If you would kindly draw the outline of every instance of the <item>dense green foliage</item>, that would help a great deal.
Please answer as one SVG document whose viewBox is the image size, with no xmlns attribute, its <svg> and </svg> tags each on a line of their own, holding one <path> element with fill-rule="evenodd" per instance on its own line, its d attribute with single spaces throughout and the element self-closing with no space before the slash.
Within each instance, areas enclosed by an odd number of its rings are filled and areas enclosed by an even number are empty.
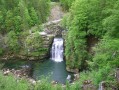
<svg viewBox="0 0 119 90">
<path fill-rule="evenodd" d="M 63 8 L 63 9 L 67 11 L 68 9 L 69 11 L 69 7 L 70 8 L 72 4 L 75 0 L 59 0 L 61 5 Z"/>
<path fill-rule="evenodd" d="M 119 56 L 118 58 L 119 50 L 119 25 L 118 26 L 119 19 L 119 0 L 76 0 L 72 5 L 69 13 L 64 17 L 63 24 L 68 31 L 68 34 L 66 38 L 66 47 L 65 51 L 67 68 L 68 67 L 72 69 L 78 68 L 79 70 L 85 67 L 87 67 L 87 63 L 89 65 L 88 69 L 92 71 L 84 73 L 82 72 L 81 74 L 83 75 L 79 78 L 82 78 L 83 81 L 83 77 L 88 79 L 88 78 L 92 80 L 94 84 L 98 86 L 99 83 L 104 80 L 107 81 L 112 81 L 115 79 L 108 73 L 114 73 L 113 69 L 119 67 L 119 60 L 118 62 Z M 90 36 L 93 36 L 99 39 L 99 40 L 98 44 L 94 47 L 92 48 L 94 53 L 90 57 L 90 51 L 89 53 L 87 49 L 88 47 L 88 43 L 87 43 Z"/>
<path fill-rule="evenodd" d="M 0 90 L 31 90 L 32 86 L 29 84 L 31 83 L 29 83 L 25 80 L 22 79 L 20 80 L 15 79 L 13 76 L 8 76 L 10 77 L 4 76 L 2 75 L 0 71 Z"/>
<path fill-rule="evenodd" d="M 28 36 L 24 42 L 26 46 L 25 45 L 26 49 L 25 48 L 23 49 L 27 51 L 25 51 L 28 55 L 29 56 L 39 56 L 39 55 L 44 53 L 47 52 L 48 49 L 47 48 L 43 48 L 43 41 L 41 37 L 38 32 L 34 33 L 31 37 L 31 35 Z"/>
<path fill-rule="evenodd" d="M 15 32 L 19 32 L 26 29 L 30 28 L 30 27 L 41 23 L 46 21 L 47 19 L 47 17 L 49 13 L 49 4 L 50 0 L 35 0 L 31 1 L 33 0 L 28 1 L 22 0 L 9 0 L 11 1 L 4 0 L 6 1 L 0 0 L 0 26 L 1 32 L 8 32 L 12 30 L 17 31 Z"/>
<path fill-rule="evenodd" d="M 16 77 L 12 75 L 6 76 L 4 76 L 0 70 L 0 90 L 79 90 L 80 87 L 79 86 L 78 82 L 75 83 L 75 85 L 70 85 L 68 82 L 64 88 L 61 84 L 52 85 L 54 84 L 48 82 L 48 78 L 44 78 L 36 83 L 35 85 L 32 84 L 28 81 L 29 80 L 24 77 L 25 78 L 14 78 Z"/>
<path fill-rule="evenodd" d="M 32 39 L 31 40 L 30 39 L 28 40 L 27 35 L 29 38 L 31 33 L 28 32 L 33 32 L 33 33 L 37 32 L 41 30 L 41 27 L 39 25 L 46 22 L 50 11 L 50 0 L 8 0 L 0 0 L 0 32 L 2 37 L 4 38 L 2 43 L 3 43 L 4 47 L 5 46 L 7 47 L 3 49 L 0 49 L 0 54 L 2 54 L 4 50 L 5 54 L 7 50 L 7 53 L 11 53 L 11 54 L 15 53 L 15 54 L 20 52 L 22 49 L 22 53 L 28 53 L 26 52 L 25 52 L 27 48 L 25 46 L 25 42 L 24 42 L 27 38 L 27 41 L 29 41 L 33 44 L 41 45 L 40 43 L 35 40 L 34 43 Z M 37 27 L 39 28 L 30 29 L 33 27 Z M 40 34 L 39 37 L 37 38 L 40 38 Z M 37 34 L 36 38 L 38 36 Z M 0 47 L 0 48 L 4 48 L 2 47 Z M 42 39 L 37 39 L 40 40 Z M 38 48 L 37 46 L 36 49 Z"/>
<path fill-rule="evenodd" d="M 73 85 L 69 85 L 67 82 L 66 89 L 67 90 L 77 90 L 81 89 L 81 86 L 85 80 L 91 80 L 94 85 L 98 86 L 101 81 L 106 81 L 110 83 L 110 82 L 115 84 L 116 82 L 115 78 L 114 77 L 114 73 L 115 68 L 119 68 L 119 23 L 119 0 L 51 0 L 54 1 L 60 1 L 60 3 L 64 10 L 65 10 L 70 12 L 64 17 L 63 21 L 63 25 L 68 31 L 66 38 L 66 46 L 65 50 L 66 62 L 67 67 L 71 69 L 76 69 L 81 70 L 87 67 L 89 71 L 80 72 L 80 81 L 77 82 Z M 29 56 L 37 56 L 45 51 L 47 51 L 47 49 L 42 48 L 42 41 L 41 37 L 38 33 L 39 29 L 33 31 L 31 28 L 31 32 L 33 32 L 33 34 L 29 34 L 29 31 L 28 31 L 31 27 L 36 26 L 43 23 L 47 21 L 47 18 L 49 14 L 50 5 L 49 7 L 50 0 L 0 0 L 0 33 L 5 36 L 4 41 L 5 39 L 6 50 L 12 54 L 13 53 L 18 53 L 18 52 L 27 54 Z M 17 90 L 28 90 L 30 84 L 24 80 L 20 80 L 18 84 L 13 77 L 7 77 L 7 78 L 0 73 L 0 89 L 3 90 L 8 90 L 12 89 Z M 35 85 L 33 90 L 63 90 L 63 87 L 60 85 L 52 86 L 51 83 L 48 83 L 47 80 L 43 80 Z M 88 46 L 88 40 L 91 36 L 95 37 L 99 39 L 99 40 L 96 46 L 90 47 L 93 51 L 93 55 L 86 49 L 90 46 Z M 2 55 L 5 50 L 0 46 L 0 55 Z M 32 51 L 32 53 L 29 52 Z M 10 84 L 13 83 L 13 85 Z"/>
<path fill-rule="evenodd" d="M 115 2 L 116 1 L 108 0 L 103 1 L 105 0 L 100 1 L 94 0 L 89 1 L 85 0 L 76 0 L 73 4 L 71 8 L 69 17 L 64 19 L 67 19 L 68 21 L 69 22 L 65 23 L 67 26 L 68 32 L 66 44 L 66 53 L 67 65 L 72 68 L 81 68 L 82 64 L 84 64 L 84 60 L 88 59 L 87 56 L 87 36 L 94 35 L 95 37 L 102 38 L 109 29 L 106 29 L 104 25 L 103 26 L 104 21 L 110 14 L 111 13 L 110 10 L 112 8 L 112 4 L 113 6 Z M 105 21 L 105 25 L 107 25 L 106 23 Z"/>
</svg>

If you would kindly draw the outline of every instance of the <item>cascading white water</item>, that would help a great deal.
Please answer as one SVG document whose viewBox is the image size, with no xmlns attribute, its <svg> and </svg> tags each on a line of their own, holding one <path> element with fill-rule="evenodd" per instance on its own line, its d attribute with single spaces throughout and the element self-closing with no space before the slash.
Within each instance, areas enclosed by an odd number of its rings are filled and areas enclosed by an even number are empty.
<svg viewBox="0 0 119 90">
<path fill-rule="evenodd" d="M 63 61 L 63 39 L 61 38 L 54 38 L 54 39 L 51 51 L 51 59 L 57 62 L 59 62 Z"/>
</svg>

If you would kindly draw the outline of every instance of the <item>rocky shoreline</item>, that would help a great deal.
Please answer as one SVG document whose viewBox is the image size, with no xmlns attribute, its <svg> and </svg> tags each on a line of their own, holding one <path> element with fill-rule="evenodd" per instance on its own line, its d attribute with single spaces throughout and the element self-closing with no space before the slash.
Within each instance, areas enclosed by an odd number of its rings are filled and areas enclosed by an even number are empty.
<svg viewBox="0 0 119 90">
<path fill-rule="evenodd" d="M 38 56 L 30 56 L 20 55 L 16 55 L 12 54 L 14 55 L 8 55 L 2 56 L 1 55 L 0 60 L 6 60 L 4 61 L 11 60 L 16 60 L 17 59 L 22 60 L 35 61 L 42 61 L 47 58 L 49 58 L 49 55 L 43 56 L 44 57 Z"/>
</svg>

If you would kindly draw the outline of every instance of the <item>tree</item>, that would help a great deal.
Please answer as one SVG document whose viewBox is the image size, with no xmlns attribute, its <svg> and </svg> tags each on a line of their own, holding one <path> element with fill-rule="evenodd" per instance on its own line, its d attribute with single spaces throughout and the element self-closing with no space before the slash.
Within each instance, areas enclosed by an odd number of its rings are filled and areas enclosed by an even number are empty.
<svg viewBox="0 0 119 90">
<path fill-rule="evenodd" d="M 98 38 L 103 38 L 104 34 L 105 35 L 107 31 L 108 30 L 104 29 L 103 23 L 102 25 L 104 19 L 109 16 L 109 12 L 108 14 L 107 12 L 114 4 L 116 0 L 83 0 L 76 0 L 72 5 L 70 12 L 69 18 L 67 24 L 68 33 L 66 43 L 66 54 L 65 52 L 66 58 L 66 62 L 68 67 L 73 68 L 78 68 L 80 69 L 85 67 L 85 60 L 87 60 L 89 59 L 87 55 L 87 42 L 88 36 L 92 35 Z"/>
<path fill-rule="evenodd" d="M 32 25 L 33 27 L 36 23 L 37 25 L 39 21 L 38 18 L 37 14 L 34 8 L 32 8 L 34 7 L 30 8 L 30 16 L 32 20 L 31 26 Z"/>
<path fill-rule="evenodd" d="M 19 37 L 24 35 L 21 34 L 28 33 L 28 30 L 32 27 L 43 23 L 47 21 L 47 18 L 49 14 L 50 10 L 50 0 L 0 0 L 0 33 L 3 34 L 4 34 L 5 38 L 6 38 L 8 39 L 6 40 L 10 40 L 6 42 L 6 45 L 8 45 L 8 47 L 12 53 L 15 53 L 18 49 L 18 52 L 21 48 L 18 47 L 20 46 L 16 44 L 20 43 L 21 45 L 21 40 L 17 40 L 19 39 L 23 39 L 24 38 L 25 40 L 25 37 Z M 8 38 L 9 37 L 9 39 Z"/>
<path fill-rule="evenodd" d="M 7 46 L 8 44 L 9 52 L 12 53 L 18 53 L 20 49 L 20 47 L 18 41 L 18 36 L 14 31 L 10 31 L 7 36 L 6 41 Z"/>
<path fill-rule="evenodd" d="M 29 12 L 26 6 L 24 1 L 22 0 L 20 0 L 19 4 L 18 4 L 20 11 L 20 16 L 23 17 L 22 22 L 22 29 L 29 29 L 30 26 L 32 21 L 31 20 L 31 16 L 30 18 Z"/>
<path fill-rule="evenodd" d="M 69 9 L 72 5 L 72 3 L 76 0 L 60 0 L 61 6 L 62 6 L 64 10 L 69 10 Z"/>
<path fill-rule="evenodd" d="M 119 5 L 118 7 L 119 3 L 118 5 L 119 1 L 119 0 L 117 1 L 116 1 L 113 8 L 109 9 L 107 13 L 110 13 L 110 15 L 104 19 L 103 24 L 104 27 L 107 32 L 108 36 L 112 37 L 113 38 L 119 38 L 119 33 L 118 31 L 119 27 L 119 23 L 118 25 L 119 21 Z"/>
<path fill-rule="evenodd" d="M 14 28 L 13 22 L 14 24 L 13 19 L 13 14 L 11 10 L 9 10 L 8 12 L 7 10 L 5 22 L 5 27 L 7 31 L 8 32 L 15 29 Z"/>
<path fill-rule="evenodd" d="M 32 2 L 32 5 L 37 13 L 39 21 L 41 22 L 39 23 L 43 23 L 46 22 L 48 16 L 50 11 L 50 0 L 33 0 L 29 1 Z"/>
</svg>

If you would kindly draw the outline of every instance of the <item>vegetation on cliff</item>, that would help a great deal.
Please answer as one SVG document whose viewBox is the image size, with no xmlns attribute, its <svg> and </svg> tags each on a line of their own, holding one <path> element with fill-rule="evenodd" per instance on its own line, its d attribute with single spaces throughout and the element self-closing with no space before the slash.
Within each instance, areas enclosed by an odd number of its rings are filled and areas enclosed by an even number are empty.
<svg viewBox="0 0 119 90">
<path fill-rule="evenodd" d="M 81 69 L 81 66 L 86 63 L 83 63 L 87 60 L 89 60 L 90 61 L 88 57 L 86 56 L 88 55 L 87 48 L 87 41 L 88 37 L 92 35 L 95 37 L 99 38 L 100 43 L 106 39 L 107 40 L 109 36 L 109 39 L 112 38 L 114 39 L 114 36 L 118 36 L 115 34 L 118 34 L 118 31 L 114 30 L 118 28 L 117 24 L 116 24 L 118 20 L 116 19 L 118 16 L 116 9 L 119 7 L 115 7 L 117 4 L 117 2 L 113 0 L 114 1 L 110 0 L 101 1 L 93 0 L 89 1 L 85 0 L 76 0 L 72 5 L 70 12 L 71 13 L 67 15 L 68 17 L 69 18 L 64 18 L 65 20 L 63 21 L 68 21 L 67 23 L 63 23 L 65 24 L 67 29 L 68 29 L 68 33 L 66 43 L 66 53 L 65 53 L 67 61 L 67 65 L 72 68 L 77 68 Z M 98 46 L 102 47 L 100 46 L 102 45 L 98 45 L 96 49 L 100 49 Z M 96 54 L 99 51 L 95 51 Z M 94 56 L 91 58 L 95 58 L 95 54 Z M 109 48 L 108 46 L 105 47 Z M 113 5 L 113 9 L 112 7 Z M 106 43 L 105 41 L 104 43 Z"/>
<path fill-rule="evenodd" d="M 89 80 L 93 81 L 91 83 L 98 87 L 98 86 L 101 81 L 105 81 L 109 83 L 109 85 L 113 83 L 115 86 L 117 83 L 117 81 L 114 76 L 115 70 L 117 68 L 119 68 L 119 32 L 119 0 L 51 0 L 54 1 L 59 1 L 64 10 L 68 11 L 62 22 L 64 23 L 62 23 L 64 27 L 67 31 L 68 32 L 66 38 L 65 47 L 66 64 L 69 69 L 77 69 L 83 72 L 80 72 L 80 81 L 78 81 L 73 85 L 69 85 L 68 82 L 65 88 L 67 89 L 65 90 L 77 90 L 81 89 L 81 85 L 83 84 L 85 80 Z M 47 21 L 47 18 L 49 14 L 50 4 L 50 0 L 0 0 L 0 36 L 4 37 L 0 40 L 0 42 L 4 41 L 5 42 L 0 45 L 0 55 L 3 55 L 5 53 L 14 54 L 18 53 L 30 56 L 37 56 L 48 50 L 45 48 L 41 48 L 42 44 L 42 40 L 41 37 L 38 32 L 43 29 L 39 25 Z M 30 85 L 27 81 L 21 80 L 19 81 L 18 86 L 19 87 L 15 87 L 16 85 L 16 81 L 12 78 L 14 77 L 9 77 L 5 78 L 0 72 L 0 89 L 5 90 L 10 89 L 8 88 L 14 89 L 21 90 L 25 89 L 28 90 Z M 56 85 L 56 87 L 53 86 L 46 81 L 43 80 L 41 83 L 37 83 L 34 87 L 30 87 L 30 89 L 32 88 L 35 90 L 63 90 L 63 87 L 60 85 Z M 96 38 L 98 39 L 98 43 L 97 43 L 93 46 L 88 47 L 88 41 L 90 37 Z M 88 48 L 91 48 L 93 52 L 88 51 Z M 36 26 L 38 27 L 32 30 L 31 27 L 33 27 Z M 30 54 L 29 51 L 33 51 Z M 28 33 L 33 33 L 34 34 L 30 34 Z M 13 83 L 12 87 L 11 83 Z M 5 85 L 7 84 L 8 86 Z"/>
<path fill-rule="evenodd" d="M 40 36 L 39 34 L 39 39 L 38 42 L 35 39 L 34 41 L 31 39 L 37 37 L 38 35 L 34 34 L 37 36 L 33 37 L 35 36 L 31 35 L 31 33 L 36 33 L 42 30 L 40 24 L 41 24 L 47 21 L 49 13 L 50 13 L 50 0 L 17 0 L 0 0 L 0 34 L 1 32 L 0 36 L 2 37 L 1 40 L 0 52 L 0 56 L 2 53 L 14 54 L 21 53 L 22 50 L 22 53 L 28 53 L 28 50 L 25 45 L 26 43 L 23 41 L 26 41 L 28 45 L 29 42 L 32 42 L 32 45 L 30 46 L 38 46 L 34 49 L 37 49 L 39 44 L 40 46 L 42 43 Z M 31 27 L 38 27 L 36 28 L 32 28 L 31 30 Z M 27 36 L 30 37 L 30 38 L 27 38 Z M 39 51 L 36 53 L 40 53 Z"/>
<path fill-rule="evenodd" d="M 62 6 L 64 10 L 68 11 L 70 8 L 72 4 L 75 0 L 59 0 L 61 5 Z"/>
<path fill-rule="evenodd" d="M 65 48 L 66 61 L 67 67 L 71 69 L 79 69 L 79 71 L 83 70 L 84 69 L 89 70 L 88 72 L 84 73 L 82 77 L 79 78 L 85 77 L 86 78 L 92 79 L 92 80 L 96 86 L 97 85 L 102 81 L 113 81 L 115 77 L 108 73 L 114 73 L 113 69 L 118 68 L 119 66 L 118 59 L 118 55 L 119 47 L 118 49 L 119 39 L 119 30 L 118 32 L 119 27 L 118 25 L 119 19 L 118 21 L 119 13 L 118 15 L 119 6 L 118 4 L 119 0 L 76 0 L 71 4 L 70 8 L 71 7 L 68 14 L 64 17 L 63 24 L 63 25 L 68 31 L 68 33 L 66 39 L 66 50 Z M 88 38 L 93 37 L 98 39 L 98 43 L 94 46 L 89 47 L 93 50 L 93 53 L 91 53 L 87 50 L 89 46 L 88 45 Z"/>
</svg>

